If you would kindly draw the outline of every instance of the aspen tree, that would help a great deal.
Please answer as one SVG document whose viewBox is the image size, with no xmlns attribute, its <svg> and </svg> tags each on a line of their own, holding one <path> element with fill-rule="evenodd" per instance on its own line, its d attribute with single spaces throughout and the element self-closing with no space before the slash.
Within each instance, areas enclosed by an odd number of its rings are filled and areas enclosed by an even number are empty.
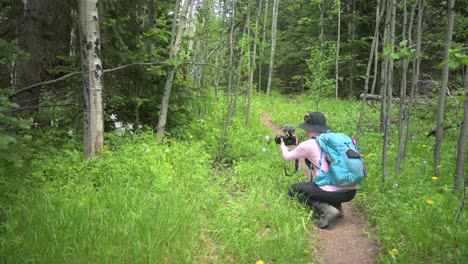
<svg viewBox="0 0 468 264">
<path fill-rule="evenodd" d="M 79 0 L 80 31 L 83 90 L 84 101 L 83 102 L 84 122 L 83 137 L 83 150 L 85 158 L 91 157 L 100 153 L 104 143 L 102 92 L 103 87 L 102 80 L 104 72 L 101 62 L 101 55 L 98 6 L 98 0 Z"/>
</svg>

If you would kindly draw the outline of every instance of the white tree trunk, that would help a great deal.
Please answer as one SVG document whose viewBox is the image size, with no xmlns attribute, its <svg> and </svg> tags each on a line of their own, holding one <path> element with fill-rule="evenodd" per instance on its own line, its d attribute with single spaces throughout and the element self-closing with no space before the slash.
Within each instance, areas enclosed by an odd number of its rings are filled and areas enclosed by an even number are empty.
<svg viewBox="0 0 468 264">
<path fill-rule="evenodd" d="M 84 100 L 83 104 L 84 120 L 83 139 L 84 137 L 83 150 L 85 158 L 91 157 L 100 153 L 103 146 L 103 136 L 104 132 L 103 125 L 102 86 L 103 70 L 100 57 L 101 56 L 100 43 L 99 18 L 98 11 L 98 0 L 79 0 L 80 29 L 81 49 L 81 55 L 83 79 L 83 90 Z"/>
<path fill-rule="evenodd" d="M 175 74 L 177 70 L 177 66 L 172 66 L 169 70 L 166 76 L 166 79 L 164 93 L 162 98 L 160 114 L 157 127 L 157 135 L 159 138 L 163 138 L 165 133 L 169 103 L 170 95 Z M 181 47 L 184 33 L 186 28 L 187 16 L 188 10 L 192 0 L 184 0 L 183 6 L 181 11 L 180 20 L 177 32 L 174 43 L 171 47 L 170 52 L 170 58 L 175 59 L 178 57 Z"/>
<path fill-rule="evenodd" d="M 445 42 L 444 55 L 444 63 L 442 75 L 442 84 L 439 91 L 438 110 L 436 118 L 437 118 L 436 136 L 435 140 L 434 155 L 434 170 L 437 174 L 438 170 L 435 168 L 440 165 L 441 159 L 441 154 L 443 135 L 443 127 L 445 107 L 446 92 L 448 83 L 449 73 L 449 52 L 451 47 L 453 30 L 454 25 L 455 9 L 454 11 L 455 0 L 448 0 L 448 22 L 446 38 Z"/>
<path fill-rule="evenodd" d="M 270 58 L 269 75 L 267 89 L 267 95 L 268 97 L 270 93 L 272 80 L 273 76 L 274 60 L 276 48 L 277 27 L 277 20 L 278 10 L 279 0 L 274 0 L 273 12 L 272 23 L 272 34 L 271 53 Z"/>
<path fill-rule="evenodd" d="M 337 35 L 337 44 L 336 53 L 335 72 L 335 95 L 336 99 L 338 99 L 339 85 L 339 57 L 340 47 L 340 43 L 341 33 L 340 35 L 341 29 L 341 1 L 339 0 L 337 2 L 338 8 L 337 6 L 338 12 L 338 18 L 337 24 L 338 22 Z"/>
<path fill-rule="evenodd" d="M 257 91 L 260 92 L 261 92 L 262 88 L 262 67 L 263 61 L 264 55 L 263 57 L 264 51 L 264 44 L 266 41 L 266 26 L 268 14 L 268 10 L 269 0 L 266 0 L 265 4 L 264 15 L 262 31 L 263 31 L 262 35 L 262 39 L 261 44 L 259 48 L 259 68 L 258 73 L 259 71 L 258 83 L 258 87 Z"/>
</svg>

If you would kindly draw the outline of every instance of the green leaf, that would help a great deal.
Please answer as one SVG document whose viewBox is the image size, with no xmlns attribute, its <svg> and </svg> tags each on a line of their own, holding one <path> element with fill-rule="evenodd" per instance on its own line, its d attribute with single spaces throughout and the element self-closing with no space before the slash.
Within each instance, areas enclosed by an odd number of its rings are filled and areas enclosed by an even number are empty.
<svg viewBox="0 0 468 264">
<path fill-rule="evenodd" d="M 451 69 L 455 69 L 459 67 L 460 65 L 460 63 L 459 62 L 454 60 L 450 60 L 449 64 L 449 68 Z"/>
<path fill-rule="evenodd" d="M 400 54 L 398 53 L 392 53 L 390 56 L 391 59 L 396 60 L 400 58 Z"/>
<path fill-rule="evenodd" d="M 385 56 L 389 56 L 393 51 L 393 45 L 388 45 L 384 50 L 383 55 Z"/>
</svg>

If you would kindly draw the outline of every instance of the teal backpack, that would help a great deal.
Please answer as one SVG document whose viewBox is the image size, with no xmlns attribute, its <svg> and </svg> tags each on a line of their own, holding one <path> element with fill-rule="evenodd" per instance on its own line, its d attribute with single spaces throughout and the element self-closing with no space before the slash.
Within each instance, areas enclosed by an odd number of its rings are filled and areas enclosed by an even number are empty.
<svg viewBox="0 0 468 264">
<path fill-rule="evenodd" d="M 324 151 L 327 155 L 326 161 L 327 160 L 329 167 L 329 172 L 322 171 L 322 165 L 320 162 L 320 172 L 315 181 L 318 186 L 325 185 L 332 185 L 345 187 L 346 186 L 352 186 L 360 184 L 366 176 L 366 171 L 363 161 L 363 157 L 359 152 L 359 150 L 354 140 L 350 137 L 343 133 L 330 132 L 326 132 L 311 138 L 315 139 L 322 149 L 320 159 L 321 162 Z"/>
</svg>

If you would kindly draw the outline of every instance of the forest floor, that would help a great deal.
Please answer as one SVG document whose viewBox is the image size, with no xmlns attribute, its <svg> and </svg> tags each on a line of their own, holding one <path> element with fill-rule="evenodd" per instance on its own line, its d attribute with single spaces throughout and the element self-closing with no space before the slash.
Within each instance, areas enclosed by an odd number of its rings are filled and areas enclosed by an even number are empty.
<svg viewBox="0 0 468 264">
<path fill-rule="evenodd" d="M 309 235 L 310 239 L 318 245 L 317 263 L 330 264 L 371 264 L 378 263 L 378 257 L 379 249 L 377 244 L 368 235 L 369 225 L 364 217 L 356 210 L 353 201 L 343 204 L 344 213 L 345 217 L 336 219 L 325 229 L 314 229 L 310 230 Z M 281 128 L 271 123 L 268 115 L 262 115 L 262 122 L 271 129 L 274 135 L 283 134 Z M 300 162 L 300 171 L 306 174 L 308 169 L 302 159 Z M 280 150 L 278 145 L 278 152 Z"/>
</svg>

